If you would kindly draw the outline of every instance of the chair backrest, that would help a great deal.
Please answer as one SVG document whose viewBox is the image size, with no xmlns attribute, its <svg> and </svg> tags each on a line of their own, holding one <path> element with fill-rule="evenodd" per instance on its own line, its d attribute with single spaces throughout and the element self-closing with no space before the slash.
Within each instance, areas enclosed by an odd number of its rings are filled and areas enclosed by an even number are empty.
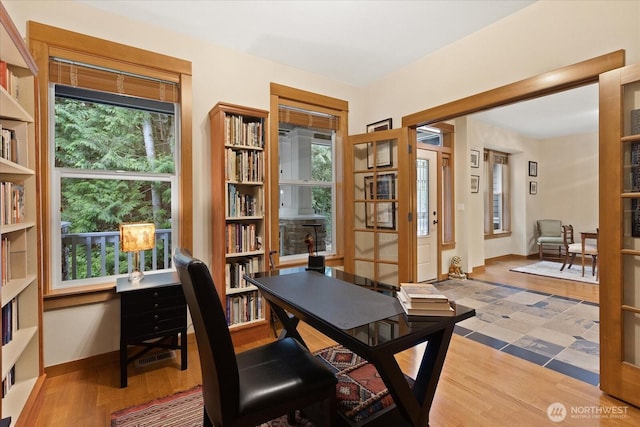
<svg viewBox="0 0 640 427">
<path fill-rule="evenodd" d="M 537 220 L 538 234 L 539 237 L 562 237 L 562 221 L 553 219 L 544 219 L 542 220 Z"/>
<path fill-rule="evenodd" d="M 239 403 L 239 380 L 238 367 L 232 341 L 223 307 L 209 270 L 203 262 L 195 258 L 186 250 L 177 247 L 174 256 L 174 264 L 177 270 L 194 326 L 202 372 L 203 390 L 203 398 L 206 411 L 214 425 L 227 425 L 237 418 Z"/>
<path fill-rule="evenodd" d="M 563 241 L 565 248 L 569 245 L 574 243 L 574 231 L 573 227 L 570 223 L 569 225 L 563 225 L 562 228 Z"/>
</svg>

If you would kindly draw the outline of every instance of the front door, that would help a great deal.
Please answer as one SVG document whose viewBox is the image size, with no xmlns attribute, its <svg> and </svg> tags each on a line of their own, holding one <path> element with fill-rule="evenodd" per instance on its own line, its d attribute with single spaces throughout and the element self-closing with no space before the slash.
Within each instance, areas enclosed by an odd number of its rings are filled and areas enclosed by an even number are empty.
<svg viewBox="0 0 640 427">
<path fill-rule="evenodd" d="M 437 259 L 438 255 L 437 234 L 438 218 L 437 195 L 437 152 L 423 149 L 417 149 L 416 168 L 416 236 L 417 242 L 416 254 L 417 282 L 437 280 Z"/>
</svg>

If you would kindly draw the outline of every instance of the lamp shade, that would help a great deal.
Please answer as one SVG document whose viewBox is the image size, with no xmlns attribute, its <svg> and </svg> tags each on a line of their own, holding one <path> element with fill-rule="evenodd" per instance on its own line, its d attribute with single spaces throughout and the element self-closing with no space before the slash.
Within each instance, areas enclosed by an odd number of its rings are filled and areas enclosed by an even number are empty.
<svg viewBox="0 0 640 427">
<path fill-rule="evenodd" d="M 145 250 L 153 249 L 155 245 L 155 225 L 152 223 L 132 223 L 128 224 L 120 224 L 120 240 L 121 250 L 124 252 L 135 252 Z"/>
</svg>

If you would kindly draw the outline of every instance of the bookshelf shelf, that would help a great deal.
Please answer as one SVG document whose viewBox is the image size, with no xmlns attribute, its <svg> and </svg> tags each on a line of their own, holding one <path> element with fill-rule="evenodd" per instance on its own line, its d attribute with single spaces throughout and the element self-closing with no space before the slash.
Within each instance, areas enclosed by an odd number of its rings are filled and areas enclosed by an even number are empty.
<svg viewBox="0 0 640 427">
<path fill-rule="evenodd" d="M 34 120 L 38 103 L 35 98 L 37 67 L 25 43 L 4 7 L 0 4 L 0 115 L 0 177 L 2 199 L 0 229 L 2 244 L 1 272 L 2 282 L 1 292 L 3 345 L 0 354 L 2 370 L 3 393 L 0 418 L 11 417 L 12 425 L 25 423 L 32 408 L 27 402 L 34 402 L 44 378 L 41 345 L 42 293 L 38 276 L 39 260 L 36 202 L 36 132 Z"/>
<path fill-rule="evenodd" d="M 267 215 L 266 198 L 267 191 L 266 168 L 267 163 L 266 140 L 268 111 L 223 103 L 219 103 L 210 111 L 212 167 L 211 185 L 212 191 L 212 229 L 212 276 L 227 312 L 227 318 L 236 345 L 267 337 L 270 333 L 266 303 L 255 287 L 249 286 L 242 277 L 246 273 L 263 271 L 268 265 L 265 255 L 268 251 Z"/>
</svg>

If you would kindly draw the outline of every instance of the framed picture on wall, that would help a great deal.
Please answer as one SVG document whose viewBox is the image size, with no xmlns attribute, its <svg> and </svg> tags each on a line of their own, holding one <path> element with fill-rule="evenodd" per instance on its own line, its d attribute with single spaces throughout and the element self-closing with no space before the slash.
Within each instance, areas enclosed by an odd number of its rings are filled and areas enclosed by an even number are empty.
<svg viewBox="0 0 640 427">
<path fill-rule="evenodd" d="M 479 176 L 477 175 L 471 175 L 471 180 L 470 184 L 471 192 L 474 193 L 478 193 L 479 191 Z"/>
<path fill-rule="evenodd" d="M 537 162 L 533 161 L 529 161 L 528 163 L 529 167 L 529 173 L 528 173 L 530 177 L 537 177 Z"/>
<path fill-rule="evenodd" d="M 530 187 L 529 191 L 531 195 L 536 195 L 537 193 L 537 181 L 530 181 Z"/>
<path fill-rule="evenodd" d="M 392 129 L 392 118 L 386 118 L 388 119 L 383 120 L 373 123 L 367 125 L 366 130 L 367 128 L 367 133 L 378 131 L 387 130 Z"/>
<path fill-rule="evenodd" d="M 395 202 L 384 202 L 379 200 L 395 200 L 396 192 L 395 186 L 396 178 L 394 173 L 388 174 L 377 175 L 377 180 L 372 176 L 365 177 L 365 200 L 376 200 L 371 202 L 367 202 L 365 208 L 365 224 L 367 228 L 376 228 L 395 229 Z"/>
<path fill-rule="evenodd" d="M 471 150 L 470 153 L 470 164 L 472 168 L 479 168 L 479 160 L 480 152 L 477 150 Z"/>
</svg>

